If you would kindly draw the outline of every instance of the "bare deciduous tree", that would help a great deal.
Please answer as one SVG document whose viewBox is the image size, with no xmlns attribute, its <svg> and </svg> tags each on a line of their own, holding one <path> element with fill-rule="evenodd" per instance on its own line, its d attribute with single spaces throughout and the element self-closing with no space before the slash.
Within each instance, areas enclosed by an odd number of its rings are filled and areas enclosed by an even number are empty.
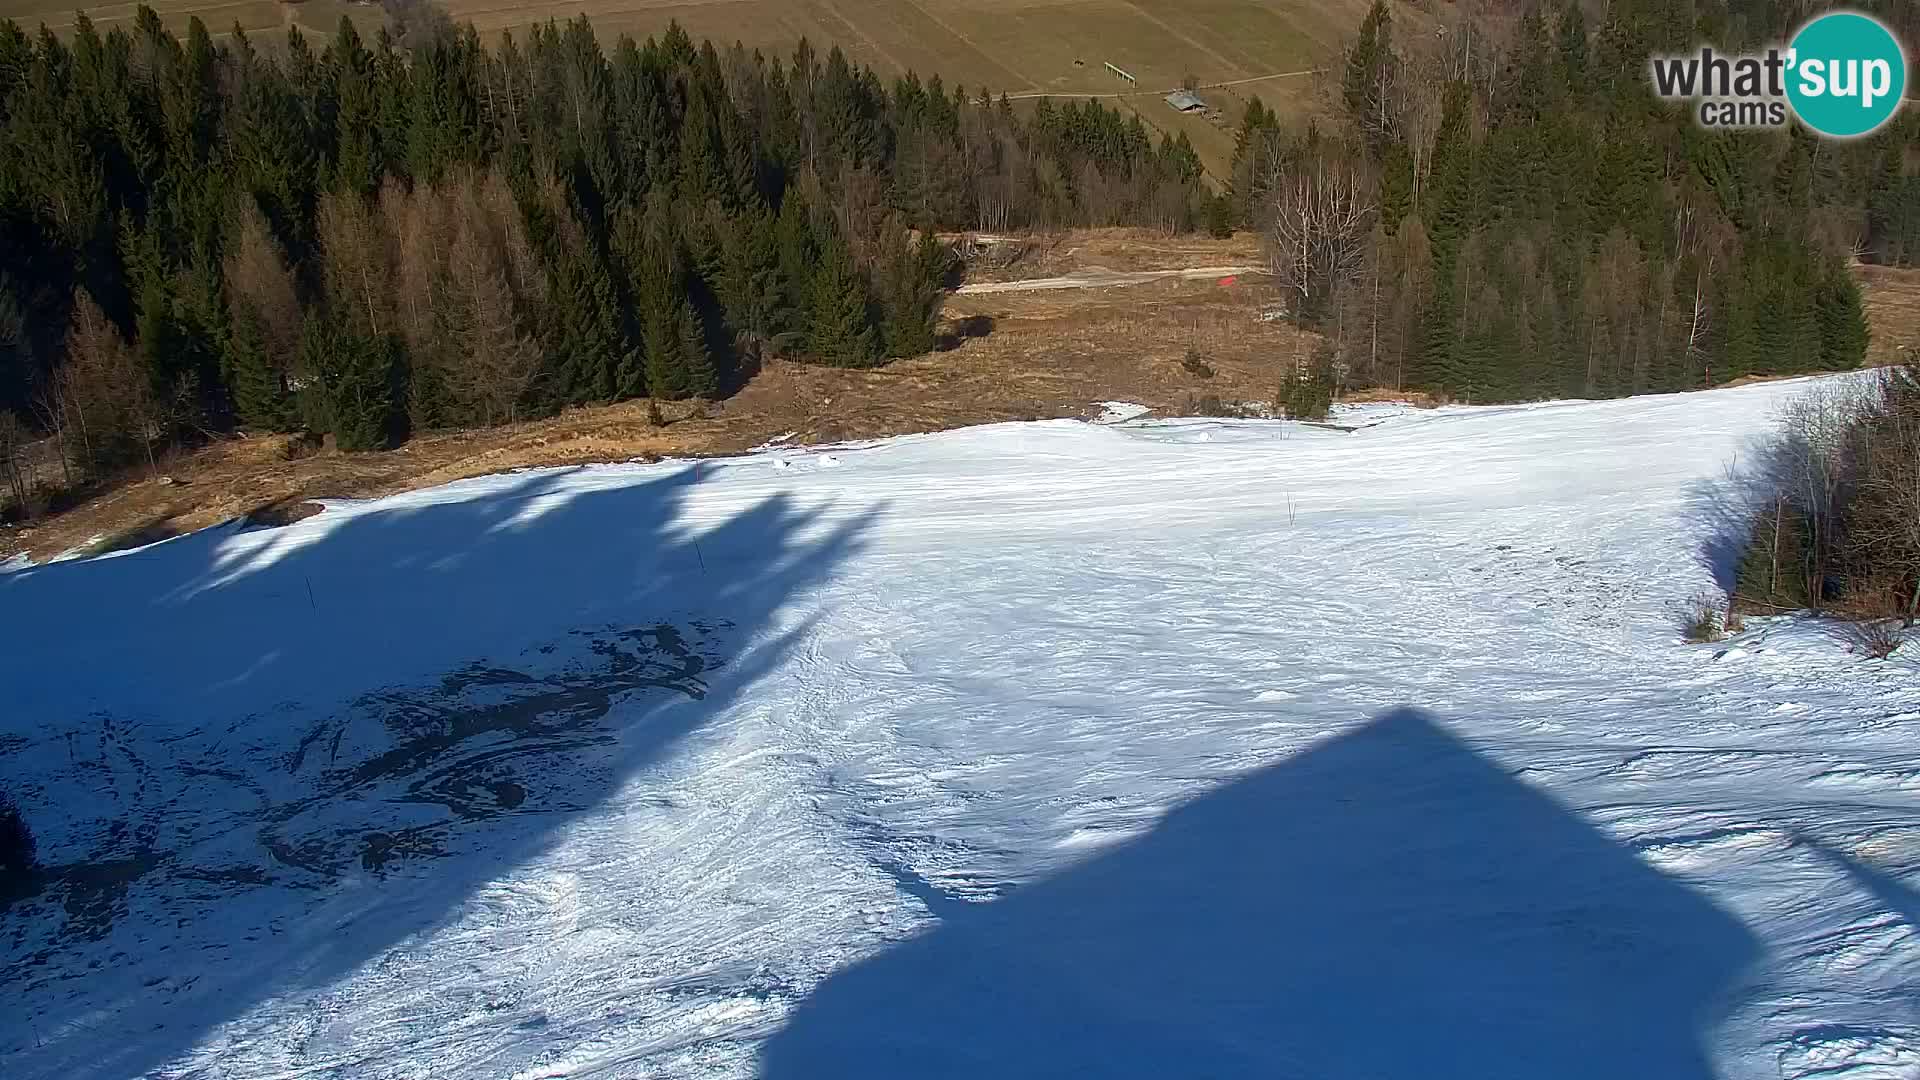
<svg viewBox="0 0 1920 1080">
<path fill-rule="evenodd" d="M 1643 345 L 1642 300 L 1647 290 L 1647 264 L 1637 243 L 1618 225 L 1605 238 L 1597 251 L 1588 258 L 1584 276 L 1582 305 L 1586 313 L 1585 393 L 1592 395 L 1600 392 L 1603 374 L 1611 385 L 1621 383 L 1621 363 L 1635 364 Z M 1602 361 L 1610 361 L 1610 370 L 1602 371 Z"/>
<path fill-rule="evenodd" d="M 1706 346 L 1711 326 L 1711 312 L 1705 287 L 1707 279 L 1712 272 L 1714 261 L 1710 258 L 1701 267 L 1696 277 L 1693 302 L 1688 320 L 1686 351 L 1690 368 L 1697 367 L 1704 369 L 1707 363 Z"/>
<path fill-rule="evenodd" d="M 448 202 L 450 225 L 443 276 L 444 286 L 439 322 L 449 348 L 444 377 L 448 392 L 483 424 L 512 422 L 538 371 L 542 353 L 521 317 L 524 305 L 513 287 L 516 272 L 510 247 L 526 247 L 524 236 L 510 241 L 509 234 L 519 234 L 517 218 L 501 218 L 492 214 L 473 175 L 459 178 L 442 197 Z"/>
<path fill-rule="evenodd" d="M 535 306 L 545 301 L 548 287 L 542 261 L 527 232 L 517 203 L 502 171 L 496 167 L 476 177 L 475 195 L 481 210 L 490 219 L 505 258 L 510 287 L 517 301 L 522 305 Z"/>
<path fill-rule="evenodd" d="M 538 373 L 543 355 L 533 328 L 547 288 L 544 270 L 503 175 L 455 168 L 438 184 L 417 186 L 410 192 L 389 184 L 380 195 L 377 215 L 364 224 L 376 231 L 378 243 L 369 246 L 350 207 L 338 210 L 335 225 L 351 253 L 378 248 L 391 281 L 390 324 L 406 342 L 413 371 L 410 408 L 415 425 L 492 424 L 515 420 Z M 360 274 L 377 278 L 383 266 L 364 258 L 343 259 L 336 273 L 349 291 Z M 366 307 L 368 319 L 382 317 L 378 304 Z"/>
<path fill-rule="evenodd" d="M 1270 214 L 1265 238 L 1269 265 L 1277 283 L 1291 294 L 1298 317 L 1316 315 L 1337 290 L 1355 277 L 1365 264 L 1374 209 L 1372 182 L 1353 158 L 1333 153 L 1318 153 L 1303 161 L 1275 161 L 1269 184 Z"/>
<path fill-rule="evenodd" d="M 1849 545 L 1859 551 L 1883 575 L 1895 579 L 1905 593 L 1903 617 L 1908 626 L 1920 615 L 1920 386 L 1912 369 L 1896 368 L 1882 372 L 1865 428 L 1855 496 L 1849 518 Z"/>
<path fill-rule="evenodd" d="M 302 315 L 292 272 L 257 203 L 249 196 L 238 200 L 230 217 L 230 241 L 222 263 L 231 307 L 244 307 L 258 322 L 270 353 L 279 363 L 289 363 L 297 351 Z"/>
<path fill-rule="evenodd" d="M 65 427 L 77 435 L 80 466 L 89 473 L 125 463 L 144 453 L 151 469 L 155 464 L 152 446 L 164 410 L 145 368 L 110 320 L 84 289 L 76 289 L 67 343 L 67 359 L 60 372 L 60 399 L 65 417 Z"/>
<path fill-rule="evenodd" d="M 1776 449 L 1776 468 L 1783 494 L 1796 512 L 1807 537 L 1802 572 L 1809 602 L 1817 611 L 1824 605 L 1833 569 L 1857 458 L 1863 402 L 1858 389 L 1850 384 L 1830 381 L 1818 383 L 1789 403 L 1783 411 L 1784 438 Z"/>
<path fill-rule="evenodd" d="M 813 205 L 830 209 L 841 236 L 846 239 L 860 265 L 872 265 L 884 246 L 886 220 L 891 211 L 887 204 L 887 186 L 879 175 L 866 168 L 843 167 L 837 189 L 832 193 L 821 191 L 822 201 Z"/>
<path fill-rule="evenodd" d="M 1436 89 L 1445 83 L 1445 58 L 1442 47 L 1443 40 L 1421 36 L 1404 45 L 1393 86 L 1396 127 L 1404 138 L 1412 157 L 1413 186 L 1412 203 L 1415 210 L 1419 208 L 1429 170 L 1431 154 L 1443 115 L 1444 95 Z"/>
<path fill-rule="evenodd" d="M 1396 391 L 1401 388 L 1418 344 L 1420 317 L 1428 302 L 1433 288 L 1433 270 L 1431 246 L 1422 219 L 1416 214 L 1404 220 L 1380 255 L 1388 271 L 1383 275 L 1392 285 L 1383 301 L 1380 324 L 1382 364 L 1390 364 L 1393 372 L 1391 384 Z"/>
<path fill-rule="evenodd" d="M 436 312 L 445 298 L 439 294 L 450 229 L 445 201 L 437 190 L 423 186 L 410 193 L 391 183 L 382 188 L 379 198 L 379 218 L 391 258 L 395 325 L 416 363 L 430 363 L 443 344 L 437 334 Z"/>
<path fill-rule="evenodd" d="M 348 320 L 357 333 L 377 340 L 396 330 L 394 275 L 390 264 L 387 234 L 380 217 L 357 195 L 333 193 L 321 197 L 316 216 L 317 231 L 323 252 L 323 276 L 332 317 Z M 384 206 L 405 198 L 391 179 L 380 197 Z"/>
<path fill-rule="evenodd" d="M 0 479 L 4 479 L 7 490 L 22 517 L 31 518 L 34 514 L 30 479 L 25 459 L 25 452 L 31 440 L 31 432 L 11 410 L 0 410 Z"/>
</svg>

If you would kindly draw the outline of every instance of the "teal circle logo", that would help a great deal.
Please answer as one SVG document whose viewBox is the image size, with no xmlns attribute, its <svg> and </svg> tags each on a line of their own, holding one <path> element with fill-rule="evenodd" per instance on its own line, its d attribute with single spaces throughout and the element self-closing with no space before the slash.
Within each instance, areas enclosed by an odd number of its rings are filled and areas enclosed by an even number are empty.
<svg viewBox="0 0 1920 1080">
<path fill-rule="evenodd" d="M 1871 17 L 1851 12 L 1835 12 L 1817 18 L 1804 25 L 1792 42 L 1787 77 L 1788 99 L 1796 115 L 1816 132 L 1833 137 L 1847 138 L 1869 134 L 1887 122 L 1898 109 L 1907 88 L 1907 63 L 1901 44 L 1886 27 Z"/>
</svg>

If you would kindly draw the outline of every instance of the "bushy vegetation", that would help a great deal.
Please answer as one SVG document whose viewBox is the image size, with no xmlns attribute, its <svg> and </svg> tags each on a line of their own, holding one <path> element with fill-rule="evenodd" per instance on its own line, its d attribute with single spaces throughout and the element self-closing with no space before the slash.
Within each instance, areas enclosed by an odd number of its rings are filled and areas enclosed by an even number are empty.
<svg viewBox="0 0 1920 1080">
<path fill-rule="evenodd" d="M 1848 624 L 1848 636 L 1850 645 L 1856 653 L 1875 659 L 1886 659 L 1901 648 L 1905 640 L 1905 633 L 1887 620 L 1865 619 Z"/>
<path fill-rule="evenodd" d="M 1685 640 L 1691 643 L 1708 643 L 1720 640 L 1728 628 L 1718 606 L 1712 599 L 1698 598 L 1682 612 L 1681 627 Z"/>
<path fill-rule="evenodd" d="M 1198 349 L 1190 347 L 1186 350 L 1181 362 L 1182 369 L 1200 379 L 1210 379 L 1215 375 L 1215 371 L 1206 361 Z"/>
<path fill-rule="evenodd" d="M 1333 343 L 1323 341 L 1306 363 L 1298 365 L 1283 379 L 1276 401 L 1276 409 L 1289 418 L 1311 421 L 1324 421 L 1328 416 L 1337 385 L 1335 365 L 1336 348 Z"/>
<path fill-rule="evenodd" d="M 1920 373 L 1911 367 L 1887 368 L 1864 382 L 1821 385 L 1790 404 L 1759 478 L 1760 490 L 1735 584 L 1735 602 L 1751 611 L 1813 609 L 1865 619 L 1895 618 L 1908 627 L 1920 616 Z"/>
<path fill-rule="evenodd" d="M 1180 415 L 1191 417 L 1220 418 L 1244 418 L 1251 414 L 1240 405 L 1223 400 L 1218 394 L 1209 393 L 1201 395 L 1188 394 L 1180 410 Z"/>
<path fill-rule="evenodd" d="M 37 846 L 31 831 L 15 805 L 4 792 L 0 792 L 0 896 L 7 896 L 19 891 L 26 885 L 37 866 L 36 856 Z"/>
</svg>

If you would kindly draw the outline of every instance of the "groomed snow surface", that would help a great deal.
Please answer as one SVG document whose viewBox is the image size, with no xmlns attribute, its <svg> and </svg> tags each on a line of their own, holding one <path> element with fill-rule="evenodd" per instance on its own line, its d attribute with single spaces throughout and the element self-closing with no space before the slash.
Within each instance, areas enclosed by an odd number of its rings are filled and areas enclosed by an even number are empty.
<svg viewBox="0 0 1920 1080">
<path fill-rule="evenodd" d="M 1472 1078 L 1906 1078 L 1920 1076 L 1920 691 L 1911 660 L 1863 660 L 1819 624 L 1783 617 L 1716 646 L 1682 644 L 1675 611 L 1715 581 L 1701 554 L 1729 498 L 1726 470 L 1804 382 L 1700 394 L 1509 408 L 1365 411 L 1352 433 L 1271 421 L 1133 421 L 1008 424 L 824 450 L 777 448 L 726 461 L 517 472 L 327 511 L 284 529 L 200 533 L 137 551 L 0 575 L 0 777 L 40 834 L 46 887 L 0 914 L 0 1076 L 33 1078 L 1086 1077 Z"/>
</svg>

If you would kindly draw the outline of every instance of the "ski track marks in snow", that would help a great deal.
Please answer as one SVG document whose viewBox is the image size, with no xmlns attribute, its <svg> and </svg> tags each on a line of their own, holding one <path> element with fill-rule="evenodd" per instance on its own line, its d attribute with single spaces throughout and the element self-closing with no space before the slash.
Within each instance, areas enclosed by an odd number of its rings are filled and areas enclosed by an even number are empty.
<svg viewBox="0 0 1920 1080">
<path fill-rule="evenodd" d="M 355 504 L 274 531 L 213 531 L 140 551 L 5 574 L 0 672 L 21 703 L 0 725 L 0 778 L 39 828 L 50 875 L 6 908 L 0 1070 L 10 1077 L 631 1077 L 1160 1074 L 1913 1078 L 1920 1070 L 1920 701 L 1910 662 L 1863 663 L 1799 619 L 1764 619 L 1717 647 L 1679 644 L 1673 606 L 1712 584 L 1699 556 L 1701 492 L 1800 384 L 1778 383 L 1706 394 L 1523 407 L 1347 410 L 1342 431 L 1270 421 L 1148 420 L 1109 402 L 1101 424 L 1016 424 L 702 463 L 536 470 Z"/>
</svg>

